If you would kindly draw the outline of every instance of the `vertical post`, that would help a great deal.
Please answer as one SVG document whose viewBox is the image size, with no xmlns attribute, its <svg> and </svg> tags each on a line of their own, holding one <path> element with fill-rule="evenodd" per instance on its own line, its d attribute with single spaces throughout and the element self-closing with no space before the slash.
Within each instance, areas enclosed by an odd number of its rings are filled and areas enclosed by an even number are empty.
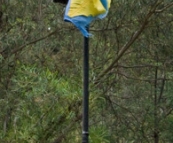
<svg viewBox="0 0 173 143">
<path fill-rule="evenodd" d="M 89 116 L 88 118 L 89 108 L 89 39 L 88 37 L 84 37 L 84 41 L 83 54 L 83 113 L 82 120 L 83 124 L 82 135 L 82 143 L 88 143 L 88 138 L 89 134 L 88 127 L 88 120 Z M 87 29 L 88 31 L 88 26 Z"/>
</svg>

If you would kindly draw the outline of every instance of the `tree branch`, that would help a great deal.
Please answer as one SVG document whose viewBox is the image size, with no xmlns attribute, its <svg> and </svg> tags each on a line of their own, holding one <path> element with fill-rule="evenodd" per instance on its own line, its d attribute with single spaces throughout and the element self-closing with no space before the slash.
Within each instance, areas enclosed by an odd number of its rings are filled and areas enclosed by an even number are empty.
<svg viewBox="0 0 173 143">
<path fill-rule="evenodd" d="M 172 6 L 173 6 L 173 2 L 169 3 L 171 4 L 168 4 L 161 9 L 155 11 L 156 13 L 160 13 L 164 11 Z"/>
<path fill-rule="evenodd" d="M 135 32 L 134 33 L 131 37 L 131 38 L 121 49 L 118 54 L 117 58 L 113 60 L 113 62 L 102 72 L 100 74 L 96 79 L 94 83 L 94 84 L 98 84 L 101 78 L 105 76 L 114 66 L 123 55 L 130 47 L 138 38 L 144 30 L 148 24 L 150 17 L 154 14 L 156 9 L 158 5 L 158 3 L 154 5 L 150 10 L 146 16 L 143 23 L 142 24 L 139 29 Z"/>
</svg>

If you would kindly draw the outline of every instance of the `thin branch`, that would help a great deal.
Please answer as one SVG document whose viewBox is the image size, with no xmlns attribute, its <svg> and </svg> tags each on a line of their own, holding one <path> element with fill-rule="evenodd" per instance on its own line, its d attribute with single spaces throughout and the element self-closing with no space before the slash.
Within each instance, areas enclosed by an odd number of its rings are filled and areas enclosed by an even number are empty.
<svg viewBox="0 0 173 143">
<path fill-rule="evenodd" d="M 139 29 L 135 32 L 134 33 L 131 37 L 131 39 L 123 46 L 118 54 L 117 58 L 113 60 L 113 62 L 102 72 L 100 74 L 96 79 L 94 83 L 97 84 L 99 83 L 100 79 L 108 73 L 114 66 L 118 61 L 131 46 L 138 38 L 144 30 L 148 24 L 150 17 L 154 14 L 156 9 L 158 5 L 159 4 L 155 4 L 155 5 L 149 12 L 146 16 L 143 23 L 142 24 Z"/>
<path fill-rule="evenodd" d="M 135 80 L 147 82 L 152 83 L 154 83 L 155 79 L 150 79 L 152 78 L 148 79 L 142 79 L 128 76 L 119 72 L 118 74 L 125 77 L 125 78 Z M 164 81 L 171 80 L 173 79 L 171 79 L 163 78 L 165 79 L 161 78 L 157 78 L 157 81 L 161 81 L 166 80 Z"/>
<path fill-rule="evenodd" d="M 38 42 L 43 40 L 51 36 L 56 34 L 56 33 L 61 31 L 65 29 L 66 28 L 68 27 L 64 27 L 60 29 L 57 29 L 54 31 L 43 37 L 37 39 L 29 42 L 23 45 L 22 45 L 19 47 L 15 49 L 11 52 L 11 55 L 15 54 L 20 51 L 24 48 L 30 45 L 35 44 Z M 4 51 L 0 51 L 0 55 L 1 54 L 5 51 L 3 50 Z M 6 58 L 5 56 L 4 58 Z"/>
<path fill-rule="evenodd" d="M 173 110 L 173 108 L 170 108 L 172 109 L 168 109 L 170 110 L 166 113 L 165 118 L 171 114 Z"/>
<path fill-rule="evenodd" d="M 128 66 L 118 65 L 118 67 L 123 68 L 148 68 L 148 67 L 152 68 L 157 67 L 155 65 L 151 65 L 147 64 L 149 65 L 140 65 Z"/>
<path fill-rule="evenodd" d="M 57 33 L 58 32 L 62 31 L 62 29 L 58 29 L 58 31 L 56 28 L 56 30 L 43 37 L 40 38 L 32 41 L 23 45 L 18 48 L 13 50 L 12 53 L 13 54 L 18 53 L 16 52 L 20 51 L 27 46 L 30 45 L 34 44 L 47 38 Z"/>
<path fill-rule="evenodd" d="M 173 6 L 173 2 L 169 3 L 171 4 L 168 4 L 162 8 L 162 9 L 154 11 L 157 13 L 160 13 L 166 10 L 172 6 Z"/>
<path fill-rule="evenodd" d="M 138 120 L 131 110 L 123 106 L 122 106 L 116 102 L 112 101 L 110 97 L 109 96 L 105 96 L 105 99 L 111 104 L 112 104 L 113 107 L 113 103 L 114 104 L 124 110 L 131 114 L 135 121 L 136 119 L 136 122 L 140 122 Z"/>
<path fill-rule="evenodd" d="M 160 102 L 162 98 L 164 90 L 166 78 L 165 74 L 164 73 L 163 77 L 160 90 L 160 94 L 158 100 L 158 102 Z"/>
</svg>

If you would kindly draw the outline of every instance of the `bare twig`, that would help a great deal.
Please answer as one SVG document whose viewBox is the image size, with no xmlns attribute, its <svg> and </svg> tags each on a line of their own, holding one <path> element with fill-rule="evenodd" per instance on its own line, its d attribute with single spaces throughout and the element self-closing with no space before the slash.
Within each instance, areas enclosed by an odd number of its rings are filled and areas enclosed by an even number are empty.
<svg viewBox="0 0 173 143">
<path fill-rule="evenodd" d="M 166 5 L 161 9 L 155 11 L 156 13 L 160 13 L 173 6 L 173 2 L 171 2 L 171 3 Z"/>
<path fill-rule="evenodd" d="M 104 77 L 114 66 L 123 55 L 131 46 L 138 38 L 144 30 L 148 24 L 150 17 L 154 14 L 156 9 L 158 5 L 158 3 L 156 3 L 150 10 L 146 16 L 142 24 L 138 30 L 137 29 L 135 33 L 134 31 L 134 33 L 131 37 L 131 38 L 120 50 L 117 57 L 116 56 L 116 60 L 115 58 L 110 65 L 104 70 L 100 74 L 96 79 L 94 83 L 94 84 L 98 84 L 102 77 Z"/>
</svg>

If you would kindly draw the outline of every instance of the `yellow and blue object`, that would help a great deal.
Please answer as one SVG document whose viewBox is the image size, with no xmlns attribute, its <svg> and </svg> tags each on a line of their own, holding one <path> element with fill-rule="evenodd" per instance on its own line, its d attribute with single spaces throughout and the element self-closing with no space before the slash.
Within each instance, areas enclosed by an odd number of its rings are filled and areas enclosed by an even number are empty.
<svg viewBox="0 0 173 143">
<path fill-rule="evenodd" d="M 90 23 L 96 19 L 103 19 L 107 15 L 110 5 L 111 0 L 69 0 L 66 7 L 64 18 L 65 21 L 73 23 L 81 32 L 85 37 L 88 37 L 92 35 L 86 30 L 86 28 Z"/>
</svg>

